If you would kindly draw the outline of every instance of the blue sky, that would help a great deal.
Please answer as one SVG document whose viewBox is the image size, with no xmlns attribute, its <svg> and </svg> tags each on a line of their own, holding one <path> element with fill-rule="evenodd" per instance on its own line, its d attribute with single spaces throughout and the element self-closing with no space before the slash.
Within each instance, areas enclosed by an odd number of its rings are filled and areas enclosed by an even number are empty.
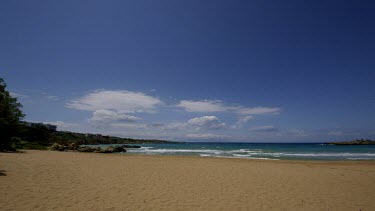
<svg viewBox="0 0 375 211">
<path fill-rule="evenodd" d="M 375 3 L 371 1 L 144 1 L 8 1 L 0 1 L 0 76 L 6 80 L 9 89 L 24 106 L 27 121 L 50 122 L 58 125 L 60 130 L 99 133 L 128 137 L 192 141 L 298 142 L 314 142 L 360 138 L 375 138 Z"/>
</svg>

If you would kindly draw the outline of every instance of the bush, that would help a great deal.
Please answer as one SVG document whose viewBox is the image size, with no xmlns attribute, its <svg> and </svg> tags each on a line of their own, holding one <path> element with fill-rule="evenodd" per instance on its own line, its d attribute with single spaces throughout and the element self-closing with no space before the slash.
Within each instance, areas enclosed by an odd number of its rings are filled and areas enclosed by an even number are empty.
<svg viewBox="0 0 375 211">
<path fill-rule="evenodd" d="M 26 143 L 23 147 L 23 149 L 39 150 L 47 150 L 48 148 L 47 146 L 41 145 L 37 143 Z"/>
</svg>

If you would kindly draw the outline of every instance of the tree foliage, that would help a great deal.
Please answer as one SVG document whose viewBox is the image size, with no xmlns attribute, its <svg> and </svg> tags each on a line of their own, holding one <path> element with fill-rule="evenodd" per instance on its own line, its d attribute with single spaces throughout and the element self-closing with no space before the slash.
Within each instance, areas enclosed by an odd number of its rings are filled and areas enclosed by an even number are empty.
<svg viewBox="0 0 375 211">
<path fill-rule="evenodd" d="M 17 132 L 20 126 L 20 122 L 25 116 L 21 110 L 22 106 L 17 100 L 17 98 L 11 96 L 8 90 L 6 90 L 7 86 L 4 79 L 0 78 L 0 151 L 7 150 L 12 150 L 11 143 L 12 139 L 17 136 Z"/>
</svg>

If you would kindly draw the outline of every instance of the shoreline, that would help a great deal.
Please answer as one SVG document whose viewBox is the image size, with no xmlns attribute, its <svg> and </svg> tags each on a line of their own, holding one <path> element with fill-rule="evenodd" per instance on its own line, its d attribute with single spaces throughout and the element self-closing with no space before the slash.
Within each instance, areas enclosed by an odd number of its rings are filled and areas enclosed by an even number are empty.
<svg viewBox="0 0 375 211">
<path fill-rule="evenodd" d="M 232 160 L 236 160 L 252 162 L 272 162 L 276 163 L 297 164 L 315 164 L 319 165 L 328 164 L 348 164 L 355 165 L 360 164 L 371 165 L 375 165 L 375 160 L 366 160 L 362 159 L 350 160 L 322 160 L 314 159 L 316 160 L 310 159 L 280 159 L 248 157 L 236 157 L 214 156 L 210 156 L 188 155 L 173 155 L 151 154 L 138 154 L 126 152 L 127 153 L 101 153 L 89 152 L 67 151 L 62 151 L 62 152 L 50 150 L 21 150 L 17 153 L 38 152 L 47 152 L 68 153 L 89 154 L 93 154 L 105 156 L 120 156 L 141 157 L 145 157 L 143 158 L 152 157 L 162 158 L 164 157 L 176 159 L 182 158 L 193 159 L 215 159 Z M 13 152 L 4 152 L 7 154 L 16 154 Z"/>
<path fill-rule="evenodd" d="M 82 152 L 70 150 L 68 151 L 41 150 L 27 150 L 23 149 L 18 152 L 2 152 L 5 153 L 23 153 L 35 151 L 46 151 L 62 153 L 70 153 L 93 154 L 100 154 L 106 156 L 111 156 L 115 155 L 119 156 L 123 155 L 126 156 L 155 157 L 168 157 L 177 158 L 181 157 L 186 158 L 192 158 L 215 159 L 235 159 L 252 161 L 274 161 L 279 162 L 277 161 L 294 162 L 307 162 L 336 163 L 346 162 L 359 163 L 359 162 L 364 163 L 370 163 L 368 164 L 375 163 L 375 159 L 348 159 L 344 160 L 328 159 L 327 160 L 321 159 L 289 159 L 285 157 L 283 159 L 275 158 L 271 158 L 249 157 L 241 157 L 219 156 L 211 156 L 189 155 L 181 155 L 159 154 L 146 154 L 126 152 L 124 153 L 106 153 L 86 152 Z"/>
<path fill-rule="evenodd" d="M 187 157 L 197 158 L 218 159 L 235 159 L 246 160 L 251 161 L 249 160 L 260 161 L 287 161 L 285 162 L 291 161 L 291 162 L 295 161 L 308 162 L 330 162 L 334 163 L 335 162 L 364 162 L 375 163 L 375 159 L 325 159 L 289 159 L 286 157 L 282 158 L 284 159 L 275 158 L 271 158 L 251 157 L 240 157 L 220 156 L 211 156 L 191 155 L 180 155 L 160 154 L 144 154 L 127 152 L 122 154 L 121 153 L 117 153 L 107 154 L 108 155 L 116 155 L 137 156 L 146 156 L 167 157 L 184 157 L 189 158 Z"/>
<path fill-rule="evenodd" d="M 362 160 L 375 160 L 375 148 L 368 146 L 344 146 L 346 147 L 332 145 L 312 144 L 311 143 L 299 144 L 294 143 L 288 144 L 264 144 L 242 143 L 189 143 L 185 145 L 177 144 L 166 145 L 164 144 L 150 144 L 138 146 L 134 149 L 132 148 L 126 149 L 128 154 L 160 155 L 191 156 L 210 157 L 239 158 L 263 160 L 315 160 L 319 161 Z M 106 149 L 107 147 L 113 145 L 90 145 L 92 151 L 101 151 L 103 150 L 96 150 L 100 148 Z M 122 145 L 114 145 L 118 147 Z"/>
<path fill-rule="evenodd" d="M 360 163 L 364 164 L 375 165 L 375 160 L 359 160 L 361 159 L 355 160 L 322 160 L 314 159 L 316 160 L 308 159 L 275 159 L 271 158 L 243 157 L 239 157 L 211 156 L 188 155 L 172 155 L 150 154 L 137 154 L 127 153 L 129 152 L 121 154 L 122 153 L 103 154 L 101 155 L 108 156 L 124 156 L 147 157 L 166 157 L 178 159 L 179 158 L 203 159 L 213 159 L 236 160 L 250 161 L 259 162 L 264 162 L 287 163 L 295 163 L 304 164 L 306 161 L 306 164 L 314 163 L 315 164 L 325 164 L 323 163 L 332 164 L 348 163 L 355 164 Z M 77 152 L 69 151 L 72 153 L 81 153 L 88 154 L 90 153 L 81 152 Z M 27 151 L 40 151 L 38 150 L 24 150 Z M 65 152 L 60 152 L 63 153 Z"/>
<path fill-rule="evenodd" d="M 375 161 L 336 161 L 266 160 L 217 158 L 213 157 L 115 154 L 106 154 L 28 150 L 23 153 L 0 153 L 0 168 L 6 175 L 0 177 L 0 206 L 6 210 L 52 210 L 194 210 L 361 210 L 375 210 L 375 205 L 373 198 L 375 191 Z"/>
</svg>

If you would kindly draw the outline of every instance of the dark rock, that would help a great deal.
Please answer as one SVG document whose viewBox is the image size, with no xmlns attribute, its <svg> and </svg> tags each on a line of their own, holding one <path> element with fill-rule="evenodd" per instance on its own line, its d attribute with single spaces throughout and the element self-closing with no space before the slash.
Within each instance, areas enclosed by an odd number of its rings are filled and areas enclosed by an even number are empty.
<svg viewBox="0 0 375 211">
<path fill-rule="evenodd" d="M 102 150 L 101 149 L 101 153 L 111 153 L 122 152 L 126 152 L 126 148 L 125 150 L 124 146 L 110 146 L 106 148 Z"/>
<path fill-rule="evenodd" d="M 126 148 L 127 146 L 128 145 L 116 146 L 110 146 L 106 148 L 103 149 L 99 147 L 80 146 L 75 142 L 71 143 L 69 143 L 69 144 L 65 146 L 57 143 L 54 143 L 50 148 L 51 150 L 60 151 L 67 151 L 72 150 L 82 152 L 87 152 L 106 153 L 111 153 L 126 152 L 125 146 Z M 129 146 L 133 148 L 139 148 L 134 146 L 133 146 Z"/>
<path fill-rule="evenodd" d="M 98 148 L 94 148 L 86 146 L 82 146 L 84 147 L 79 147 L 77 150 L 80 152 L 92 152 L 97 151 Z M 100 148 L 99 149 L 100 151 Z"/>
<path fill-rule="evenodd" d="M 122 145 L 122 147 L 127 148 L 141 148 L 141 146 L 129 145 Z"/>
<path fill-rule="evenodd" d="M 66 148 L 62 145 L 57 143 L 54 143 L 50 148 L 51 150 L 58 151 L 64 151 L 65 149 Z"/>
<path fill-rule="evenodd" d="M 69 144 L 68 147 L 69 150 L 78 150 L 79 146 L 78 143 L 74 142 L 73 142 Z"/>
</svg>

